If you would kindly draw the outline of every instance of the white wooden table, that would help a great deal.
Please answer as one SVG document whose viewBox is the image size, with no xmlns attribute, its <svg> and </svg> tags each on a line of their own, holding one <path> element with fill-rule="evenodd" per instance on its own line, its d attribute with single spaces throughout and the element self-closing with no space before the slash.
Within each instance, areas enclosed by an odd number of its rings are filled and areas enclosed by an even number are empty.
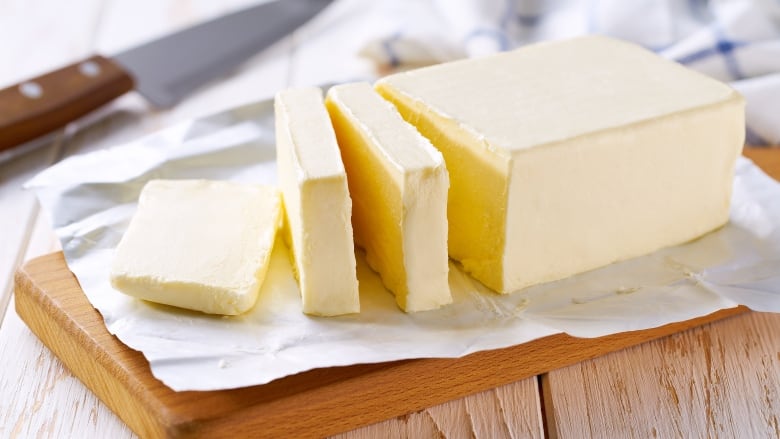
<svg viewBox="0 0 780 439">
<path fill-rule="evenodd" d="M 640 346 L 350 432 L 345 437 L 594 437 L 714 437 L 780 437 L 780 315 L 749 314 Z M 380 21 L 362 20 L 360 13 L 372 3 L 355 1 L 334 10 L 255 57 L 228 79 L 215 82 L 169 112 L 155 112 L 133 93 L 120 99 L 98 114 L 59 132 L 51 142 L 35 152 L 0 166 L 0 437 L 133 437 L 133 433 L 67 370 L 31 333 L 13 311 L 12 273 L 22 261 L 58 249 L 54 236 L 33 195 L 22 190 L 20 185 L 36 173 L 64 157 L 122 143 L 177 121 L 270 96 L 282 87 L 369 78 L 375 74 L 371 65 L 355 55 L 363 40 L 357 37 L 381 29 Z M 244 6 L 251 0 L 212 1 L 204 0 L 68 0 L 0 0 L 0 88 L 96 52 L 109 54 L 177 28 Z"/>
</svg>

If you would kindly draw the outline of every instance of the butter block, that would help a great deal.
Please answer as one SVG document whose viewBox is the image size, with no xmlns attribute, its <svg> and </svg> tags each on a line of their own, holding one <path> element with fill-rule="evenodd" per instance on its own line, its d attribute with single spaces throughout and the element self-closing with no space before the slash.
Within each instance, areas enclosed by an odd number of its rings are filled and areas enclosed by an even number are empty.
<svg viewBox="0 0 780 439">
<path fill-rule="evenodd" d="M 566 41 L 543 43 L 480 59 L 465 60 L 392 75 L 379 81 L 375 87 L 443 153 L 451 179 L 449 198 L 449 251 L 473 276 L 492 289 L 505 293 L 543 282 L 551 281 L 697 238 L 727 222 L 733 174 L 744 140 L 744 103 L 740 95 L 726 85 L 667 60 L 637 46 L 603 37 L 585 37 Z"/>
<path fill-rule="evenodd" d="M 291 251 L 296 274 L 302 295 L 303 311 L 308 314 L 328 316 L 359 312 L 360 308 L 352 226 L 351 222 L 352 206 L 345 172 L 333 128 L 319 88 L 288 89 L 277 94 L 275 101 L 277 165 L 286 219 L 284 236 Z"/>
<path fill-rule="evenodd" d="M 353 203 L 353 224 L 356 243 L 365 249 L 368 263 L 380 275 L 385 286 L 394 293 L 399 307 L 407 312 L 435 309 L 452 301 L 448 283 L 447 229 L 446 205 L 449 183 L 447 171 L 441 154 L 412 126 L 406 123 L 391 104 L 385 101 L 366 82 L 332 87 L 327 95 L 326 102 L 335 130 L 347 174 L 349 188 Z"/>
<path fill-rule="evenodd" d="M 253 307 L 267 270 L 276 233 L 281 221 L 281 196 L 275 188 L 265 186 L 202 180 L 152 180 L 145 185 L 139 197 L 138 208 L 116 250 L 110 274 L 111 285 L 121 292 L 145 300 L 211 314 L 234 315 L 244 313 Z"/>
</svg>

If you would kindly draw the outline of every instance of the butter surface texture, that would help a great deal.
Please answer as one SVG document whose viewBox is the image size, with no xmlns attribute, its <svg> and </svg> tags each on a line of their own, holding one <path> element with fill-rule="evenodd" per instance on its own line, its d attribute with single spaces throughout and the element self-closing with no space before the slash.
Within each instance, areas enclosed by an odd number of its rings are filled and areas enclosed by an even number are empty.
<svg viewBox="0 0 780 439">
<path fill-rule="evenodd" d="M 391 104 L 383 100 L 367 83 L 339 85 L 330 89 L 326 101 L 336 133 L 347 173 L 350 192 L 354 203 L 353 222 L 356 243 L 365 249 L 369 265 L 379 273 L 386 287 L 394 293 L 399 307 L 408 312 L 435 309 L 452 301 L 448 281 L 447 228 L 446 206 L 449 183 L 447 171 L 441 154 L 412 126 L 406 123 Z"/>
<path fill-rule="evenodd" d="M 321 90 L 317 88 L 287 89 L 277 95 L 275 101 L 277 165 L 286 215 L 285 238 L 294 258 L 293 263 L 302 295 L 303 311 L 308 314 L 328 316 L 359 312 L 360 308 L 352 226 L 351 222 L 352 206 L 345 172 L 333 128 L 324 104 Z"/>
<path fill-rule="evenodd" d="M 255 304 L 259 289 L 264 279 L 275 237 L 281 218 L 281 197 L 277 190 L 271 187 L 218 181 L 194 180 L 152 180 L 146 184 L 141 193 L 137 211 L 116 250 L 110 276 L 112 285 L 121 292 L 145 300 L 213 314 L 234 315 L 248 311 Z"/>
<path fill-rule="evenodd" d="M 375 87 L 444 154 L 451 180 L 449 199 L 449 251 L 472 275 L 496 291 L 507 292 L 564 277 L 694 239 L 727 222 L 734 166 L 744 141 L 744 100 L 731 88 L 631 44 L 602 37 L 585 37 L 567 41 L 544 43 L 485 58 L 460 61 L 392 75 L 379 81 Z"/>
</svg>

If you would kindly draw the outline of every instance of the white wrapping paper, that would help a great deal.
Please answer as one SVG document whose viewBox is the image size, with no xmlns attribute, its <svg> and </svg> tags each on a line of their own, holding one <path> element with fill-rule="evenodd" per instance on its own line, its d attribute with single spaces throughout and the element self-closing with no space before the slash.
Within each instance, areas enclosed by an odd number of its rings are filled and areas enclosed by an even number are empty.
<svg viewBox="0 0 780 439">
<path fill-rule="evenodd" d="M 135 210 L 137 196 L 149 178 L 205 178 L 267 183 L 275 182 L 272 103 L 266 101 L 180 124 L 127 145 L 70 158 L 38 174 L 27 186 L 36 189 L 45 211 L 50 214 L 66 258 L 91 303 L 102 313 L 108 330 L 149 360 L 153 375 L 175 391 L 225 389 L 260 384 L 313 368 L 426 357 L 459 357 L 476 351 L 511 346 L 562 331 L 583 338 L 654 327 L 743 304 L 755 310 L 780 312 L 780 186 L 744 158 L 737 165 L 730 225 L 694 242 L 562 280 L 502 296 L 492 293 L 451 263 L 450 280 L 455 303 L 437 311 L 404 315 L 358 251 L 358 267 L 362 313 L 333 319 L 302 315 L 298 290 L 283 243 L 277 241 L 268 275 L 254 310 L 239 317 L 215 317 L 139 301 L 111 289 L 109 271 L 114 249 Z"/>
</svg>

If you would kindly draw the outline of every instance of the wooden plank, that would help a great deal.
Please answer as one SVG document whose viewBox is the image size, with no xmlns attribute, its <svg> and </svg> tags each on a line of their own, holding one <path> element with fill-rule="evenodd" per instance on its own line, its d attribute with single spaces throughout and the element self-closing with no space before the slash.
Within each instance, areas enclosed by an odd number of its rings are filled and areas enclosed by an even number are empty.
<svg viewBox="0 0 780 439">
<path fill-rule="evenodd" d="M 0 437 L 9 438 L 50 437 L 54 438 L 99 437 L 120 439 L 134 436 L 130 429 L 124 424 L 91 392 L 55 357 L 25 325 L 13 310 L 13 298 L 0 331 L 0 393 Z"/>
<path fill-rule="evenodd" d="M 542 381 L 551 437 L 563 438 L 604 437 L 780 437 L 780 315 L 752 313 L 689 331 L 549 373 Z"/>
<path fill-rule="evenodd" d="M 503 437 L 512 438 L 542 438 L 543 434 L 541 411 L 537 381 L 534 377 L 458 399 L 403 416 L 334 436 L 339 439 L 372 439 L 378 437 L 397 437 L 420 438 L 428 437 L 451 438 L 468 438 L 486 439 Z"/>
<path fill-rule="evenodd" d="M 301 437 L 317 437 L 342 431 L 426 408 L 449 400 L 513 382 L 623 348 L 746 311 L 743 307 L 725 310 L 700 318 L 643 331 L 630 332 L 593 339 L 579 339 L 559 334 L 509 348 L 476 353 L 459 359 L 422 359 L 379 364 L 320 369 L 280 379 L 266 385 L 226 391 L 204 392 L 173 392 L 151 376 L 148 364 L 138 352 L 130 350 L 107 333 L 101 317 L 89 304 L 66 265 L 61 253 L 54 253 L 31 261 L 16 273 L 16 309 L 24 321 L 69 368 L 136 432 L 143 436 L 194 436 L 213 437 L 246 434 L 273 436 L 291 434 Z"/>
<path fill-rule="evenodd" d="M 552 437 L 568 438 L 591 437 L 780 437 L 780 314 L 750 314 L 701 328 L 551 372 L 543 377 L 543 391 L 548 425 Z M 780 149 L 746 148 L 745 153 L 770 175 L 780 181 Z"/>
</svg>

